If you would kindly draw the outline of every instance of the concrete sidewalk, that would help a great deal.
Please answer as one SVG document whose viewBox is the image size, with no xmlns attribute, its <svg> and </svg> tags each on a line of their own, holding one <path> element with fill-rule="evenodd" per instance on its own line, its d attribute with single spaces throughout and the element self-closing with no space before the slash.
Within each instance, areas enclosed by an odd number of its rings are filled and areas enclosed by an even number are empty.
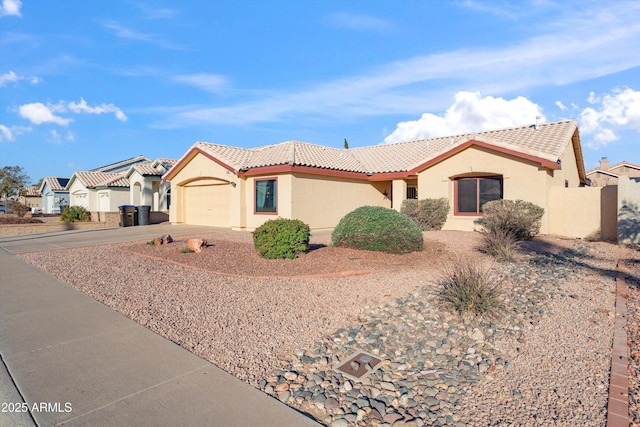
<svg viewBox="0 0 640 427">
<path fill-rule="evenodd" d="M 10 377 L 0 363 L 0 399 L 23 399 L 36 423 L 41 426 L 61 425 L 72 426 L 318 426 L 315 422 L 301 414 L 96 301 L 61 281 L 22 261 L 5 250 L 0 249 L 0 354 Z M 32 422 L 28 414 L 0 412 L 0 426 L 28 425 Z"/>
</svg>

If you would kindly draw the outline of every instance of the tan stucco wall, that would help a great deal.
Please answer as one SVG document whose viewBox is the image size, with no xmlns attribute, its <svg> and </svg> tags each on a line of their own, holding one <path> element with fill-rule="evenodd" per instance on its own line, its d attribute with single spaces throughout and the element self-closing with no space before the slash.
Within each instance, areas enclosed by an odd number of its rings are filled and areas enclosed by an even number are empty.
<svg viewBox="0 0 640 427">
<path fill-rule="evenodd" d="M 620 177 L 618 184 L 618 210 L 617 214 L 618 222 L 618 227 L 617 231 L 618 237 L 618 241 L 624 243 L 640 243 L 640 178 L 631 179 L 626 177 Z"/>
<path fill-rule="evenodd" d="M 322 177 L 295 173 L 292 177 L 291 192 L 291 217 L 298 219 L 308 224 L 313 229 L 334 228 L 342 217 L 358 207 L 366 205 L 391 207 L 391 186 L 389 182 L 371 182 L 332 177 Z M 387 197 L 383 196 L 386 190 Z"/>
<path fill-rule="evenodd" d="M 111 189 L 107 189 L 94 191 L 96 194 L 96 211 L 107 212 L 118 212 L 121 205 L 129 205 L 129 188 L 115 189 Z M 109 202 L 107 209 L 101 209 L 100 202 L 101 198 L 103 194 L 108 196 Z"/>
<path fill-rule="evenodd" d="M 97 211 L 98 209 L 95 191 L 92 191 L 88 189 L 76 178 L 69 188 L 70 206 L 81 206 L 90 211 Z M 78 194 L 79 193 L 87 194 L 83 197 L 79 197 Z"/>
<path fill-rule="evenodd" d="M 567 188 L 555 186 L 550 188 L 550 193 L 548 209 L 549 215 L 549 227 L 546 233 L 576 238 L 590 238 L 600 240 L 615 240 L 616 234 L 616 208 L 617 190 L 615 186 L 603 187 L 593 187 Z"/>
<path fill-rule="evenodd" d="M 476 216 L 454 216 L 454 182 L 453 178 L 466 175 L 494 174 L 503 176 L 503 199 L 520 199 L 529 201 L 543 207 L 546 205 L 545 179 L 546 171 L 535 163 L 479 147 L 470 147 L 465 150 L 423 171 L 418 173 L 418 189 L 420 199 L 447 197 L 450 201 L 450 211 L 443 229 L 448 230 L 456 230 L 471 231 L 477 228 L 474 223 Z"/>
<path fill-rule="evenodd" d="M 135 205 L 147 205 L 152 206 L 152 210 L 157 211 L 165 211 L 167 208 L 167 192 L 170 188 L 170 184 L 163 182 L 157 177 L 143 176 L 138 172 L 134 170 L 129 177 L 130 187 L 130 195 L 128 204 Z"/>
</svg>

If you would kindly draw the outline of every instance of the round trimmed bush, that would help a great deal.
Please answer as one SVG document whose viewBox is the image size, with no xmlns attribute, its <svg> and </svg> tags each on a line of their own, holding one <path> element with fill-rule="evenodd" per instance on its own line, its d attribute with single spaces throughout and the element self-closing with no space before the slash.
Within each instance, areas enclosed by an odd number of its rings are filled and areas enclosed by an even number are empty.
<svg viewBox="0 0 640 427">
<path fill-rule="evenodd" d="M 285 258 L 292 259 L 296 258 L 298 254 L 307 253 L 310 236 L 310 230 L 309 226 L 300 220 L 279 218 L 266 221 L 253 232 L 253 239 L 255 247 L 263 258 L 274 259 L 281 259 Z"/>
<path fill-rule="evenodd" d="M 422 231 L 416 223 L 405 215 L 392 209 L 378 206 L 362 206 L 344 216 L 334 230 L 332 234 L 332 242 L 334 246 L 393 253 L 405 253 L 424 250 L 424 243 Z"/>
</svg>

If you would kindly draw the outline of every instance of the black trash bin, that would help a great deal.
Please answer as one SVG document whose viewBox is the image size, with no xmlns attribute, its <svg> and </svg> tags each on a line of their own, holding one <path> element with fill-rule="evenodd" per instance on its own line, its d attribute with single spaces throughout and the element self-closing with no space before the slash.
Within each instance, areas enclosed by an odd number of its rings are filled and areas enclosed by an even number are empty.
<svg viewBox="0 0 640 427">
<path fill-rule="evenodd" d="M 120 227 L 124 227 L 133 226 L 137 225 L 136 207 L 131 205 L 119 205 L 120 219 Z"/>
<path fill-rule="evenodd" d="M 150 223 L 150 216 L 151 206 L 147 205 L 143 205 L 141 206 L 137 206 L 138 218 L 138 225 L 149 225 Z"/>
</svg>

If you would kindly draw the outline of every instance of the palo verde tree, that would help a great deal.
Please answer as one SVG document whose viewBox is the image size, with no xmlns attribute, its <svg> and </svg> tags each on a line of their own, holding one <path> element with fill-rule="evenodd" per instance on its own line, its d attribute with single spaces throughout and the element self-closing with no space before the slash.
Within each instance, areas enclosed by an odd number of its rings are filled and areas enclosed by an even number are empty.
<svg viewBox="0 0 640 427">
<path fill-rule="evenodd" d="M 19 189 L 27 185 L 29 178 L 24 172 L 23 168 L 19 166 L 4 166 L 0 171 L 0 196 L 4 196 L 5 200 L 10 196 L 18 194 Z"/>
</svg>

